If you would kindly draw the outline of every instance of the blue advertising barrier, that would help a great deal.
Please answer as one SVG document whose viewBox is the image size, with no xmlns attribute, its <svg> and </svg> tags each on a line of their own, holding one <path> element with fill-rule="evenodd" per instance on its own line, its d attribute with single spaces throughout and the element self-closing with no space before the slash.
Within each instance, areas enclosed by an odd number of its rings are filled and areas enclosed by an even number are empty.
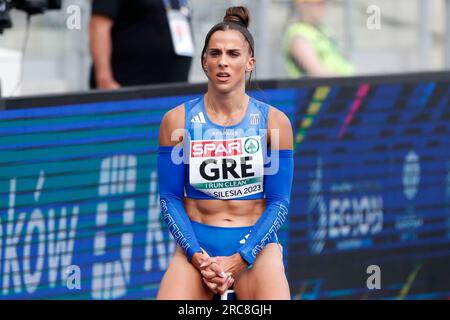
<svg viewBox="0 0 450 320">
<path fill-rule="evenodd" d="M 291 81 L 265 81 L 248 94 L 282 109 L 291 119 L 295 136 L 295 173 L 289 220 L 279 233 L 292 294 L 295 299 L 366 298 L 445 298 L 450 296 L 450 284 L 445 274 L 450 266 L 450 89 L 448 73 L 425 73 L 420 74 Z M 0 100 L 0 158 L 0 299 L 153 299 L 176 244 L 161 219 L 157 186 L 156 157 L 159 123 L 167 110 L 202 94 L 206 86 L 177 84 L 81 94 L 32 97 Z M 381 274 L 381 281 L 376 281 L 377 272 Z"/>
</svg>

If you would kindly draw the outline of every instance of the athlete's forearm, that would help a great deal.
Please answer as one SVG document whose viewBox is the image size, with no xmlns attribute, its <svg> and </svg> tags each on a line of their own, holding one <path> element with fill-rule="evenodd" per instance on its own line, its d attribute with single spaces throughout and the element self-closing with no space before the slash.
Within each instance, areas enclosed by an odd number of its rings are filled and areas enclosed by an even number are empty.
<svg viewBox="0 0 450 320">
<path fill-rule="evenodd" d="M 159 147 L 158 154 L 158 175 L 160 199 L 161 209 L 164 221 L 167 223 L 169 230 L 179 246 L 183 249 L 189 261 L 191 261 L 194 254 L 202 251 L 194 233 L 191 223 L 183 205 L 184 177 L 184 164 L 174 164 L 171 158 L 171 154 L 173 147 Z"/>
<path fill-rule="evenodd" d="M 279 168 L 277 173 L 273 175 L 265 175 L 264 188 L 266 195 L 266 209 L 251 230 L 250 235 L 245 244 L 240 247 L 238 252 L 249 265 L 253 264 L 257 256 L 264 247 L 275 237 L 277 232 L 287 218 L 293 178 L 293 172 L 294 166 L 292 150 L 279 150 Z"/>
</svg>

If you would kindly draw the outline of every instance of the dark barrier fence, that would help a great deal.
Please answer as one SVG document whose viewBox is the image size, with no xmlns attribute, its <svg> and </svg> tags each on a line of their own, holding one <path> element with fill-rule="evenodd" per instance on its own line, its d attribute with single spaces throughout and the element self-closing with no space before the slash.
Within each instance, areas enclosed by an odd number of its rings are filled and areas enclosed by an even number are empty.
<svg viewBox="0 0 450 320">
<path fill-rule="evenodd" d="M 396 298 L 450 298 L 450 147 L 450 73 L 423 73 L 417 74 L 293 81 L 267 81 L 259 83 L 260 89 L 249 91 L 251 95 L 283 110 L 290 117 L 295 133 L 295 174 L 289 222 L 279 231 L 293 297 L 302 299 L 345 298 L 361 299 Z M 119 91 L 33 97 L 0 100 L 0 170 L 0 299 L 30 298 L 91 299 L 154 299 L 161 278 L 174 249 L 174 243 L 160 219 L 157 187 L 156 156 L 159 123 L 167 110 L 205 92 L 205 85 L 175 85 L 123 89 Z"/>
</svg>

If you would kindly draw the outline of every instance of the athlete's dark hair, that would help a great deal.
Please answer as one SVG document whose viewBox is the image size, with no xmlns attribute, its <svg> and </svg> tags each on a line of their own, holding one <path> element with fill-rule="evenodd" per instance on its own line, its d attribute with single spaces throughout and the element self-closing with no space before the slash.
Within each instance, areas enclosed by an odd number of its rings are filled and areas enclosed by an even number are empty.
<svg viewBox="0 0 450 320">
<path fill-rule="evenodd" d="M 222 22 L 218 23 L 212 27 L 209 31 L 206 36 L 204 45 L 201 56 L 201 61 L 202 69 L 205 69 L 203 64 L 207 47 L 210 39 L 213 33 L 217 31 L 234 30 L 241 32 L 245 38 L 249 45 L 250 49 L 250 54 L 252 58 L 254 55 L 254 41 L 253 37 L 249 31 L 248 28 L 250 21 L 250 16 L 249 12 L 247 8 L 242 6 L 237 6 L 228 8 Z"/>
</svg>

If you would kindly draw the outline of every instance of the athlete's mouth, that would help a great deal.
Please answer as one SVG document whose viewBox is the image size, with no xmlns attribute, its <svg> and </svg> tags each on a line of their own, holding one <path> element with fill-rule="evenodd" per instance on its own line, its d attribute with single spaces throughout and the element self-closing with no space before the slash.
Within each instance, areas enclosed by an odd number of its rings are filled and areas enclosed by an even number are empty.
<svg viewBox="0 0 450 320">
<path fill-rule="evenodd" d="M 224 81 L 228 80 L 230 78 L 230 74 L 225 72 L 221 72 L 216 75 L 219 80 Z"/>
</svg>

